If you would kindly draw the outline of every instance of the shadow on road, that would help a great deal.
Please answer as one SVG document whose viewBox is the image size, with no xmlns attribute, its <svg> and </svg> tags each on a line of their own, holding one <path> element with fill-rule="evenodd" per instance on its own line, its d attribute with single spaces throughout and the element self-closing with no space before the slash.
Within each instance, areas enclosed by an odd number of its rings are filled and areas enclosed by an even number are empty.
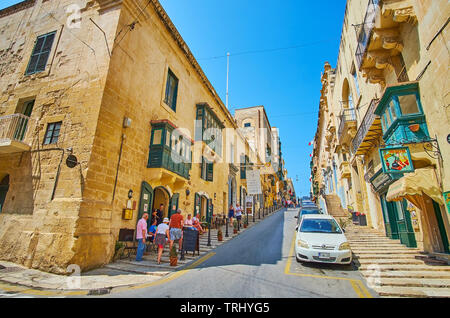
<svg viewBox="0 0 450 318">
<path fill-rule="evenodd" d="M 214 250 L 216 255 L 200 265 L 196 268 L 202 268 L 231 265 L 242 265 L 259 266 L 263 264 L 275 264 L 282 260 L 282 248 L 284 233 L 285 209 L 277 212 L 263 220 L 255 226 L 246 230 L 236 237 Z"/>
</svg>

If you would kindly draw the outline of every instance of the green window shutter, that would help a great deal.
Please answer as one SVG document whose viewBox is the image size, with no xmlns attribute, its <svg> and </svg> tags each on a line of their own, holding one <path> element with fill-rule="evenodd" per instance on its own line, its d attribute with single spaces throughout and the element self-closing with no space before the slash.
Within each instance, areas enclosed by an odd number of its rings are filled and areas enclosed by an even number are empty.
<svg viewBox="0 0 450 318">
<path fill-rule="evenodd" d="M 173 98 L 171 107 L 175 112 L 176 110 L 177 97 L 178 85 L 178 78 L 177 80 L 174 76 L 175 86 L 173 94 Z"/>
<path fill-rule="evenodd" d="M 202 161 L 200 165 L 201 175 L 201 179 L 205 179 L 203 180 L 207 179 L 205 177 L 205 171 L 204 167 L 205 163 L 204 157 L 202 155 Z"/>
<path fill-rule="evenodd" d="M 28 75 L 39 72 L 44 71 L 50 54 L 56 32 L 56 31 L 51 33 L 40 36 L 36 39 L 35 45 L 32 52 L 27 69 L 25 74 Z"/>
<path fill-rule="evenodd" d="M 209 161 L 206 165 L 206 181 L 213 181 L 213 173 L 214 169 L 213 165 L 215 165 L 211 162 L 210 164 Z"/>
<path fill-rule="evenodd" d="M 170 201 L 169 214 L 169 218 L 177 211 L 179 202 L 179 195 L 178 193 L 174 193 Z"/>
<path fill-rule="evenodd" d="M 194 216 L 198 213 L 200 214 L 201 203 L 200 196 L 198 193 L 195 193 L 194 210 Z"/>
</svg>

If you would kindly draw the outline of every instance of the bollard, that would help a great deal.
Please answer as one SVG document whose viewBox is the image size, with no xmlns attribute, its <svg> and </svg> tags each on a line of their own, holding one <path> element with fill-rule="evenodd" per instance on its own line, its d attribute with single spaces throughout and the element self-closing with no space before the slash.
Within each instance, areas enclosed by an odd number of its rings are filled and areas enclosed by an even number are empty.
<svg viewBox="0 0 450 318">
<path fill-rule="evenodd" d="M 208 247 L 211 246 L 211 218 L 208 223 L 208 241 L 207 245 Z"/>
<path fill-rule="evenodd" d="M 229 237 L 228 230 L 228 224 L 229 220 L 230 219 L 226 218 L 226 232 L 225 237 Z"/>
</svg>

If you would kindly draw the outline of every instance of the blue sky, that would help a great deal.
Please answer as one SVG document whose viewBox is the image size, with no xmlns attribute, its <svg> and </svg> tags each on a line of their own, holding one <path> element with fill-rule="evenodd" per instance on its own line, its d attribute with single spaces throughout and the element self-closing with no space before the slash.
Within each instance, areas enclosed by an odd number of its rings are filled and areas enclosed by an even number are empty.
<svg viewBox="0 0 450 318">
<path fill-rule="evenodd" d="M 271 125 L 279 128 L 283 155 L 289 175 L 293 181 L 298 196 L 309 194 L 310 184 L 309 155 L 313 148 L 307 144 L 313 139 L 316 130 L 321 84 L 320 79 L 324 64 L 327 60 L 334 67 L 336 63 L 345 8 L 346 0 L 326 0 L 322 1 L 296 0 L 275 1 L 271 0 L 160 0 L 163 6 L 225 104 L 226 97 L 226 53 L 230 53 L 229 105 L 232 113 L 234 108 L 264 105 L 266 109 Z M 12 0 L 1 0 L 0 9 L 19 2 Z"/>
</svg>

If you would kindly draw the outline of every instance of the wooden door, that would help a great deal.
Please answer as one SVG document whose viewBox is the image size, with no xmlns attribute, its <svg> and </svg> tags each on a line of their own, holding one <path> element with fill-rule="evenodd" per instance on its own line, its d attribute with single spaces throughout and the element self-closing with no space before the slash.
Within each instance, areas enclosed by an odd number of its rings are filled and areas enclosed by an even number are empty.
<svg viewBox="0 0 450 318">
<path fill-rule="evenodd" d="M 144 213 L 148 213 L 149 215 L 149 220 L 147 223 L 150 228 L 151 224 L 151 218 L 154 193 L 153 189 L 152 188 L 147 182 L 143 181 L 141 186 L 141 190 L 138 215 L 137 221 L 139 221 Z"/>
</svg>

